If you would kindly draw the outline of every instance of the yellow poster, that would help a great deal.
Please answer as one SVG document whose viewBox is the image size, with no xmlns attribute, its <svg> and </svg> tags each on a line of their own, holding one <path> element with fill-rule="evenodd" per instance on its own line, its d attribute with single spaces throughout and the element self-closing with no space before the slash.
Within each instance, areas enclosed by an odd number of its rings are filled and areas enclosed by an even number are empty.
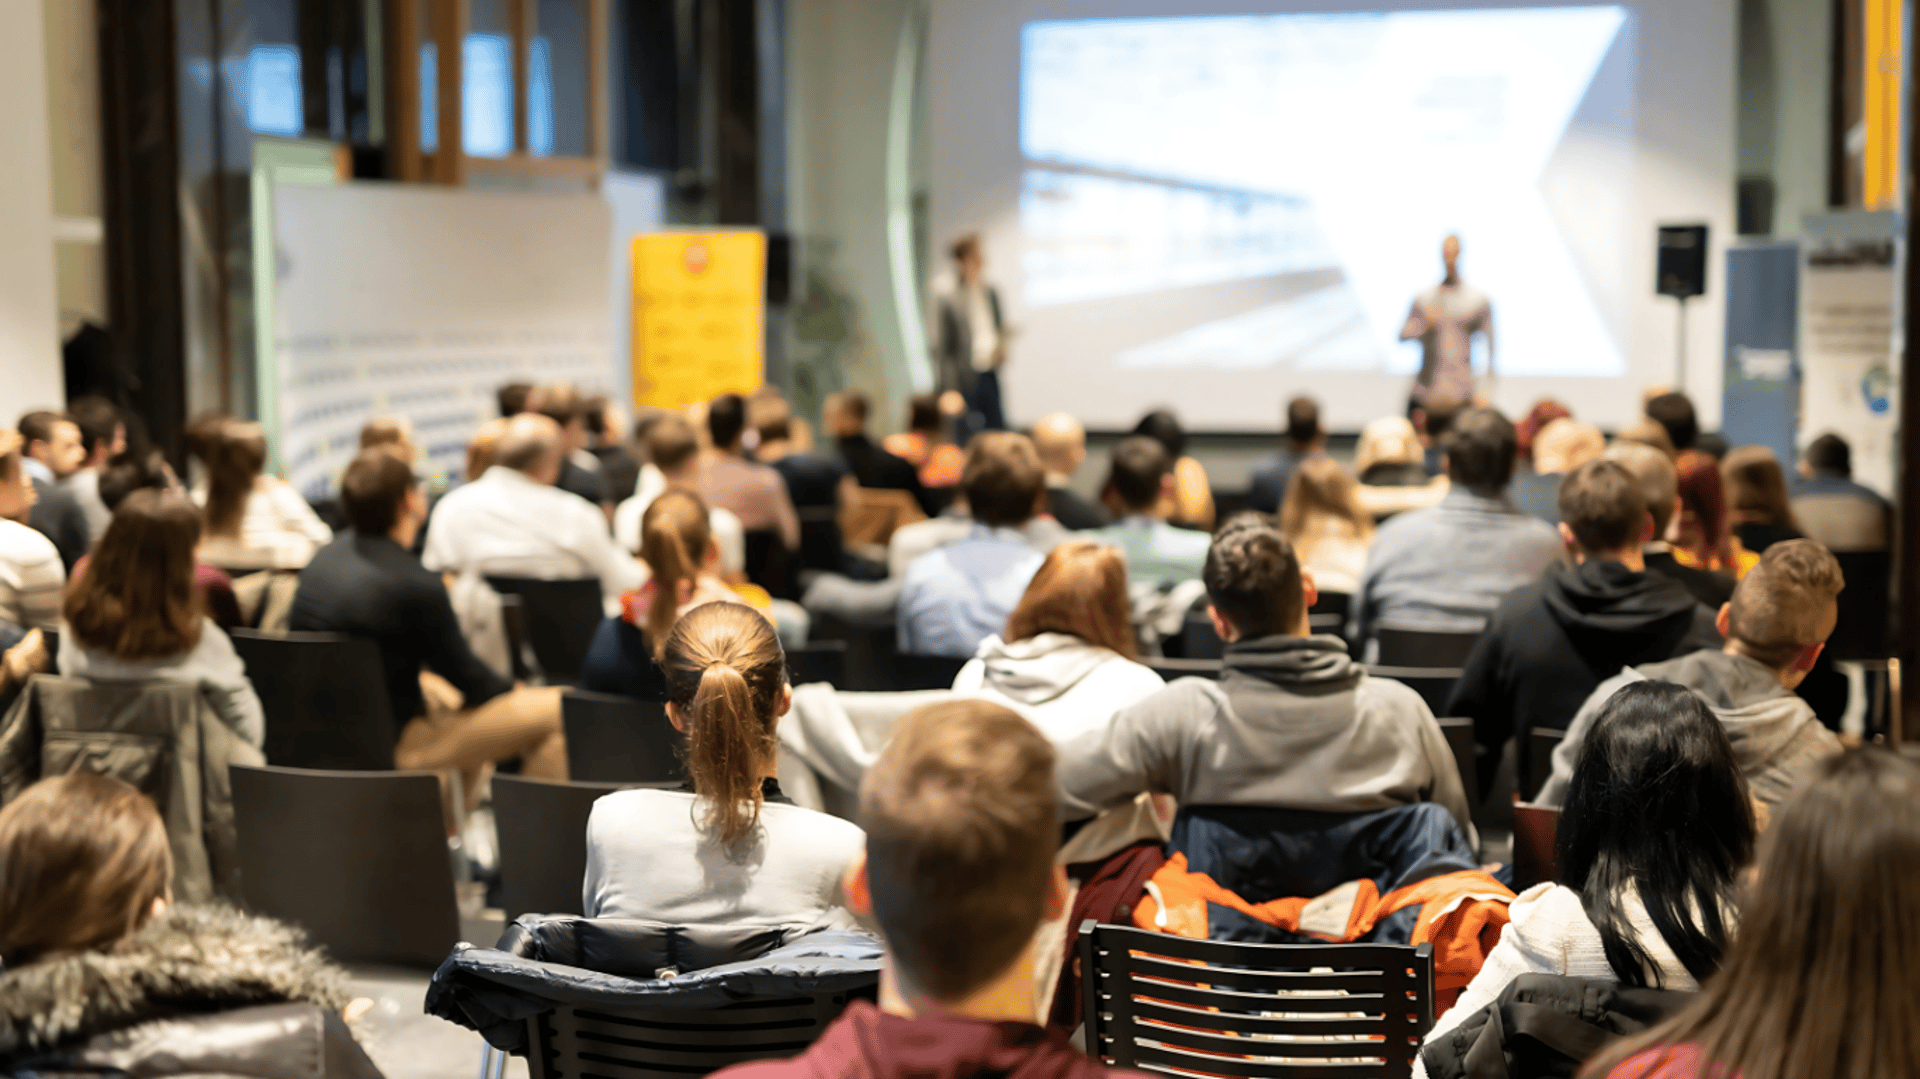
<svg viewBox="0 0 1920 1079">
<path fill-rule="evenodd" d="M 635 407 L 679 408 L 731 392 L 746 394 L 758 389 L 763 380 L 765 236 L 757 231 L 702 231 L 657 232 L 635 236 L 632 242 L 633 319 L 633 390 Z"/>
</svg>

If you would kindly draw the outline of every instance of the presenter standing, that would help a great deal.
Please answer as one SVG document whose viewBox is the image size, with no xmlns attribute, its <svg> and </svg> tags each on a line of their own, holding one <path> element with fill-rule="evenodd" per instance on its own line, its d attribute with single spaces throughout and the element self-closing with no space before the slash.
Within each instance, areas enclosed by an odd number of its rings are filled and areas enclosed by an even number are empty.
<svg viewBox="0 0 1920 1079">
<path fill-rule="evenodd" d="M 1471 341 L 1474 333 L 1484 334 L 1487 347 L 1486 377 L 1489 388 L 1495 375 L 1493 321 L 1490 302 L 1486 294 L 1461 281 L 1457 263 L 1462 249 L 1458 236 L 1447 236 L 1442 249 L 1445 274 L 1442 283 L 1418 293 L 1399 336 L 1401 341 L 1420 339 L 1423 352 L 1422 364 L 1412 391 L 1413 402 L 1423 405 L 1429 396 L 1442 395 L 1464 402 L 1483 399 L 1475 391 L 1471 360 Z"/>
<path fill-rule="evenodd" d="M 936 374 L 942 414 L 956 419 L 956 442 L 963 447 L 975 432 L 1006 428 L 998 372 L 1006 357 L 1006 330 L 997 291 L 984 280 L 984 252 L 978 235 L 969 233 L 956 240 L 949 249 L 957 272 L 956 285 L 939 300 L 939 334 L 936 349 Z"/>
</svg>

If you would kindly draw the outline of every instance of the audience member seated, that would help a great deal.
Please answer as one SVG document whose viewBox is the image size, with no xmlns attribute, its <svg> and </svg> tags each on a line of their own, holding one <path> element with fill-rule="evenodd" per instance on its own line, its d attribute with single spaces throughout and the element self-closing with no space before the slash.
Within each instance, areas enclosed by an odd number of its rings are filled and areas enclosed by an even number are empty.
<svg viewBox="0 0 1920 1079">
<path fill-rule="evenodd" d="M 0 620 L 23 630 L 37 629 L 54 630 L 57 626 L 66 574 L 58 549 L 46 535 L 26 525 L 37 494 L 22 460 L 23 437 L 15 431 L 0 430 Z"/>
<path fill-rule="evenodd" d="M 1439 505 L 1402 514 L 1383 524 L 1375 539 L 1353 612 L 1351 640 L 1365 645 L 1380 626 L 1439 632 L 1477 633 L 1504 595 L 1536 578 L 1560 553 L 1561 541 L 1551 526 L 1519 513 L 1504 495 L 1517 450 L 1513 425 L 1491 408 L 1473 408 L 1454 419 L 1444 439 L 1451 488 Z"/>
<path fill-rule="evenodd" d="M 1423 399 L 1417 398 L 1410 402 L 1408 416 L 1424 449 L 1422 460 L 1425 472 L 1430 479 L 1445 475 L 1443 442 L 1453 422 L 1469 403 L 1461 398 L 1446 393 L 1429 393 Z"/>
<path fill-rule="evenodd" d="M 608 503 L 616 505 L 635 493 L 640 462 L 622 428 L 621 413 L 606 394 L 592 394 L 582 400 L 581 412 L 587 436 L 586 450 L 598 461 Z"/>
<path fill-rule="evenodd" d="M 972 658 L 984 640 L 1001 631 L 1044 558 L 1025 529 L 1044 503 L 1044 472 L 1029 438 L 1009 432 L 984 432 L 972 439 L 961 484 L 971 516 L 964 535 L 914 559 L 903 574 L 897 616 L 898 647 L 904 653 Z M 896 541 L 912 529 L 896 532 Z M 914 528 L 942 523 L 932 520 Z M 1062 539 L 1068 534 L 1054 525 Z"/>
<path fill-rule="evenodd" d="M 1665 433 L 1675 454 L 1694 449 L 1700 433 L 1695 410 L 1692 401 L 1682 393 L 1666 392 L 1649 397 L 1643 406 L 1646 417 L 1658 424 Z"/>
<path fill-rule="evenodd" d="M 973 533 L 974 521 L 968 506 L 968 494 L 963 470 L 954 503 L 940 516 L 895 530 L 888 544 L 889 578 L 902 579 L 913 561 L 936 549 L 966 539 Z M 1074 535 L 1052 517 L 1036 512 L 1019 527 L 1026 544 L 1043 555 Z M 998 439 L 977 452 L 996 458 L 1003 458 L 1023 444 L 1031 446 L 1030 439 L 1020 442 Z M 983 479 L 1001 475 L 1014 464 L 1002 461 L 993 468 L 974 469 L 974 475 Z M 976 448 L 970 444 L 965 459 L 969 464 L 975 460 Z M 1000 497 L 1005 492 L 994 492 L 989 497 Z"/>
<path fill-rule="evenodd" d="M 1226 646 L 1220 679 L 1185 677 L 1116 714 L 1108 726 L 1061 748 L 1062 802 L 1070 819 L 1086 817 L 1147 792 L 1171 794 L 1183 805 L 1255 806 L 1353 813 L 1427 801 L 1439 803 L 1468 829 L 1468 805 L 1446 737 L 1417 693 L 1394 681 L 1369 677 L 1336 635 L 1309 635 L 1308 610 L 1316 599 L 1314 583 L 1300 568 L 1292 546 L 1266 515 L 1244 513 L 1229 520 L 1214 537 L 1204 572 L 1210 619 Z"/>
<path fill-rule="evenodd" d="M 829 395 L 824 406 L 824 420 L 836 451 L 857 484 L 862 488 L 907 491 L 930 517 L 940 508 L 926 492 L 915 468 L 910 462 L 888 451 L 872 441 L 868 434 L 870 403 L 866 395 L 856 392 L 842 392 Z"/>
<path fill-rule="evenodd" d="M 1804 451 L 1797 476 L 1791 486 L 1791 511 L 1808 537 L 1837 552 L 1882 551 L 1890 549 L 1893 532 L 1893 509 L 1888 501 L 1870 488 L 1853 481 L 1850 445 L 1839 436 L 1828 432 L 1813 440 Z"/>
<path fill-rule="evenodd" d="M 462 483 L 471 483 L 479 479 L 494 464 L 499 440 L 506 430 L 508 419 L 491 419 L 480 424 L 468 442 Z"/>
<path fill-rule="evenodd" d="M 1654 522 L 1654 539 L 1642 547 L 1646 572 L 1678 581 L 1699 602 L 1715 612 L 1731 598 L 1735 583 L 1730 575 L 1681 564 L 1674 555 L 1672 544 L 1667 541 L 1672 522 L 1681 509 L 1676 471 L 1669 456 L 1653 446 L 1617 439 L 1604 456 L 1620 464 L 1633 476 Z"/>
<path fill-rule="evenodd" d="M 178 481 L 160 451 L 151 449 L 141 453 L 124 453 L 110 461 L 97 480 L 96 491 L 108 510 L 113 512 L 135 490 L 179 491 Z M 242 619 L 231 576 L 219 567 L 200 561 L 196 550 L 194 580 L 204 599 L 206 614 L 224 631 L 240 626 Z M 86 563 L 86 558 L 76 565 L 76 577 Z"/>
<path fill-rule="evenodd" d="M 783 654 L 770 623 L 754 611 L 735 603 L 710 603 L 695 608 L 675 622 L 662 651 L 668 718 L 685 737 L 690 790 L 631 789 L 596 800 L 587 827 L 583 908 L 589 917 L 640 919 L 672 925 L 762 926 L 800 932 L 855 928 L 842 881 L 859 854 L 865 835 L 848 821 L 792 805 L 778 786 L 776 726 L 791 704 Z"/>
<path fill-rule="evenodd" d="M 841 514 L 857 497 L 859 486 L 843 458 L 814 449 L 804 426 L 797 426 L 787 402 L 780 397 L 756 398 L 750 411 L 757 437 L 756 459 L 778 471 L 801 522 L 800 563 L 804 568 L 838 572 L 846 567 L 845 540 L 841 527 Z M 830 432 L 835 419 L 831 394 L 828 400 L 828 424 Z M 919 484 L 911 466 L 900 460 L 900 468 Z M 891 479 L 902 482 L 897 473 Z"/>
<path fill-rule="evenodd" d="M 1521 512 L 1553 524 L 1559 523 L 1556 516 L 1558 484 L 1565 468 L 1549 470 L 1538 466 L 1535 456 L 1535 444 L 1542 431 L 1557 420 L 1570 418 L 1571 413 L 1562 402 L 1544 397 L 1515 424 L 1517 449 L 1516 470 L 1508 489 L 1509 498 Z"/>
<path fill-rule="evenodd" d="M 1302 461 L 1294 468 L 1279 513 L 1280 526 L 1300 559 L 1302 568 L 1323 592 L 1351 595 L 1357 591 L 1375 532 L 1373 519 L 1362 506 L 1357 485 L 1337 462 L 1322 453 Z"/>
<path fill-rule="evenodd" d="M 280 478 L 264 473 L 268 450 L 264 430 L 259 423 L 226 420 L 214 429 L 206 446 L 207 484 L 194 492 L 194 500 L 204 508 L 207 540 L 201 556 L 211 563 L 230 569 L 298 569 L 306 565 L 317 548 L 331 540 L 332 532 L 300 494 Z"/>
<path fill-rule="evenodd" d="M 1137 650 L 1130 621 L 1124 560 L 1116 550 L 1091 541 L 1075 539 L 1055 548 L 1044 560 L 1006 624 L 1005 637 L 990 635 L 953 683 L 953 691 L 980 695 L 1019 711 L 1057 745 L 1103 729 L 1116 711 L 1163 688 L 1161 675 L 1135 661 Z"/>
<path fill-rule="evenodd" d="M 924 487 L 933 492 L 957 486 L 964 464 L 964 450 L 943 435 L 944 426 L 938 398 L 931 394 L 919 394 L 910 398 L 906 431 L 886 436 L 883 440 L 883 448 L 915 465 Z"/>
<path fill-rule="evenodd" d="M 142 488 L 127 495 L 120 503 L 106 533 L 74 579 L 63 604 L 58 669 L 65 675 L 102 682 L 170 682 L 199 686 L 206 701 L 225 724 L 257 748 L 265 742 L 264 710 L 226 633 L 205 616 L 205 602 L 195 579 L 195 550 L 201 539 L 201 514 L 183 494 Z"/>
<path fill-rule="evenodd" d="M 798 519 L 784 481 L 774 469 L 747 459 L 743 447 L 746 419 L 745 399 L 737 394 L 725 394 L 709 403 L 705 420 L 713 447 L 700 454 L 700 495 L 709 507 L 724 508 L 738 516 L 747 531 L 776 531 L 788 551 L 798 551 L 800 538 Z"/>
<path fill-rule="evenodd" d="M 1708 454 L 1697 450 L 1684 450 L 1674 460 L 1680 501 L 1678 514 L 1670 526 L 1669 540 L 1675 557 L 1682 565 L 1725 574 L 1738 581 L 1758 562 L 1759 555 L 1746 549 L 1730 526 L 1723 481 L 1718 462 Z"/>
<path fill-rule="evenodd" d="M 426 540 L 423 563 L 430 571 L 547 579 L 598 578 L 606 595 L 617 597 L 642 583 L 645 571 L 613 541 L 606 518 L 597 505 L 552 486 L 562 467 L 563 449 L 560 432 L 549 417 L 525 413 L 508 421 L 495 447 L 495 462 L 480 478 L 448 493 L 437 504 Z"/>
<path fill-rule="evenodd" d="M 1684 1011 L 1642 1034 L 1602 1049 L 1580 1074 L 1597 1079 L 1704 1079 L 1721 1076 L 1774 1079 L 1802 1076 L 1895 1076 L 1920 1074 L 1920 1049 L 1912 1035 L 1920 1026 L 1920 997 L 1907 987 L 1920 960 L 1913 924 L 1920 898 L 1920 868 L 1912 854 L 1920 844 L 1920 767 L 1910 758 L 1869 747 L 1826 762 L 1810 777 L 1806 790 L 1774 815 L 1753 883 L 1745 890 L 1739 933 L 1727 951 L 1719 972 Z"/>
<path fill-rule="evenodd" d="M 1151 438 L 1160 444 L 1168 455 L 1173 483 L 1172 491 L 1164 497 L 1160 516 L 1180 526 L 1205 531 L 1211 531 L 1215 518 L 1215 508 L 1209 480 L 1205 470 L 1198 461 L 1186 454 L 1187 436 L 1173 412 L 1162 409 L 1149 412 L 1136 426 L 1132 434 Z"/>
<path fill-rule="evenodd" d="M 1552 562 L 1538 581 L 1515 589 L 1500 602 L 1452 691 L 1445 714 L 1472 718 L 1482 760 L 1495 761 L 1509 738 L 1518 735 L 1524 746 L 1532 728 L 1564 729 L 1598 683 L 1627 667 L 1660 661 L 1700 649 L 1718 649 L 1723 642 L 1715 627 L 1715 614 L 1672 579 L 1646 572 L 1642 548 L 1653 536 L 1654 523 L 1641 490 L 1623 466 L 1605 459 L 1586 462 L 1569 474 L 1559 490 L 1559 533 L 1573 562 Z M 1483 786 L 1491 786 L 1493 767 L 1484 768 Z"/>
<path fill-rule="evenodd" d="M 1157 440 L 1136 434 L 1122 439 L 1114 446 L 1104 497 L 1118 520 L 1113 524 L 1089 534 L 1125 553 L 1130 584 L 1160 588 L 1199 578 L 1207 556 L 1209 540 L 1207 533 L 1170 524 L 1165 515 L 1177 483 L 1172 473 L 1174 461 Z"/>
<path fill-rule="evenodd" d="M 1629 685 L 1648 680 L 1676 683 L 1696 694 L 1719 719 L 1734 747 L 1736 758 L 1755 799 L 1771 807 L 1782 803 L 1805 772 L 1817 761 L 1842 749 L 1837 736 L 1821 724 L 1809 704 L 1793 693 L 1817 659 L 1837 620 L 1837 596 L 1845 584 L 1832 554 L 1809 540 L 1776 543 L 1738 586 L 1730 603 L 1720 610 L 1716 624 L 1726 643 L 1721 650 L 1697 651 L 1669 661 L 1627 669 L 1597 686 L 1575 717 L 1553 758 L 1553 774 L 1535 801 L 1556 806 L 1567 797 L 1567 780 L 1583 756 L 1587 732 L 1612 695 Z"/>
<path fill-rule="evenodd" d="M 1517 472 L 1509 493 L 1516 507 L 1528 515 L 1555 526 L 1561 523 L 1558 501 L 1560 486 L 1565 476 L 1586 463 L 1600 457 L 1606 449 L 1605 437 L 1595 427 L 1568 418 L 1550 421 L 1541 429 L 1534 442 L 1532 471 L 1523 465 Z"/>
<path fill-rule="evenodd" d="M 1283 447 L 1279 451 L 1260 462 L 1252 474 L 1247 501 L 1247 508 L 1266 513 L 1278 513 L 1289 488 L 1289 482 L 1295 470 L 1303 462 L 1325 452 L 1326 432 L 1321 426 L 1319 404 L 1310 397 L 1300 396 L 1292 399 L 1287 405 Z"/>
<path fill-rule="evenodd" d="M 25 442 L 23 463 L 37 494 L 27 524 L 52 540 L 59 551 L 63 566 L 70 572 L 77 560 L 85 554 L 91 541 L 85 513 L 75 496 L 61 484 L 85 462 L 86 454 L 78 426 L 69 415 L 43 410 L 26 413 L 20 420 L 19 432 Z"/>
<path fill-rule="evenodd" d="M 1430 479 L 1422 463 L 1422 449 L 1412 423 L 1399 417 L 1384 417 L 1370 422 L 1363 427 L 1356 449 L 1355 468 L 1358 481 L 1364 485 L 1378 487 L 1425 487 Z"/>
<path fill-rule="evenodd" d="M 532 383 L 522 380 L 515 380 L 503 384 L 496 389 L 497 408 L 501 419 L 509 419 L 528 411 L 536 388 Z"/>
<path fill-rule="evenodd" d="M 658 663 L 668 634 L 678 617 L 694 607 L 711 602 L 741 602 L 741 598 L 719 577 L 720 557 L 710 529 L 708 512 L 695 493 L 671 488 L 648 506 L 642 525 L 640 558 L 651 572 L 646 584 L 620 597 L 620 614 L 606 618 L 597 629 L 581 672 L 580 685 L 582 689 L 652 701 L 665 700 L 665 684 Z"/>
<path fill-rule="evenodd" d="M 597 507 L 610 507 L 605 482 L 599 471 L 599 459 L 588 451 L 588 437 L 585 399 L 574 386 L 563 384 L 551 384 L 538 387 L 530 401 L 530 409 L 553 421 L 559 431 L 562 450 L 560 470 L 553 484 L 558 489 L 577 496 Z"/>
<path fill-rule="evenodd" d="M 0 1025 L 0 1068 L 10 1075 L 226 1076 L 265 1079 L 379 1079 L 380 1073 L 355 1042 L 342 1016 L 361 1010 L 349 1004 L 347 974 L 307 947 L 298 929 L 224 907 L 177 907 L 172 902 L 173 866 L 164 822 L 151 800 L 123 781 L 84 770 L 40 780 L 0 811 Z"/>
<path fill-rule="evenodd" d="M 621 503 L 614 513 L 614 536 L 623 550 L 637 552 L 642 549 L 643 517 L 657 496 L 671 489 L 699 496 L 700 484 L 699 445 L 693 424 L 678 414 L 668 413 L 656 419 L 648 428 L 645 445 L 650 465 L 661 477 L 659 485 L 643 482 L 633 496 Z M 746 580 L 745 529 L 739 517 L 725 509 L 710 506 L 708 527 L 719 554 L 721 574 L 735 582 Z"/>
<path fill-rule="evenodd" d="M 1720 463 L 1725 486 L 1729 518 L 1734 533 L 1748 551 L 1761 555 L 1773 543 L 1783 540 L 1801 538 L 1803 534 L 1790 504 L 1785 475 L 1778 460 L 1768 447 L 1755 445 L 1733 448 Z"/>
<path fill-rule="evenodd" d="M 301 575 L 290 619 L 291 630 L 338 633 L 373 640 L 379 649 L 392 718 L 402 728 L 394 759 L 399 769 L 462 770 L 472 776 L 486 763 L 520 757 L 525 775 L 565 779 L 566 767 L 558 688 L 516 688 L 477 657 L 461 633 L 444 583 L 409 552 L 426 516 L 426 500 L 409 467 L 381 450 L 356 455 L 341 479 L 341 502 L 352 527 L 321 550 Z M 462 696 L 457 710 L 429 709 L 420 683 L 423 668 L 440 677 Z M 599 513 L 576 498 L 555 490 L 554 497 L 597 519 Z M 551 427 L 542 417 L 517 417 L 509 423 Z"/>
<path fill-rule="evenodd" d="M 1046 473 L 1048 513 L 1064 527 L 1075 531 L 1101 528 L 1111 523 L 1111 516 L 1104 508 L 1073 490 L 1071 481 L 1086 458 L 1086 432 L 1079 420 L 1065 412 L 1055 412 L 1043 417 L 1033 428 L 1032 439 Z"/>
<path fill-rule="evenodd" d="M 1036 969 L 1050 944 L 1038 928 L 1066 916 L 1070 904 L 1064 872 L 1053 864 L 1059 833 L 1054 799 L 1054 751 L 1029 723 L 1005 709 L 985 702 L 955 702 L 924 708 L 904 718 L 861 786 L 860 819 L 866 830 L 865 852 L 849 875 L 849 898 L 856 912 L 878 924 L 888 947 L 878 1003 L 855 1001 L 805 1052 L 787 1061 L 757 1061 L 725 1069 L 715 1079 L 807 1079 L 855 1075 L 875 1079 L 1007 1076 L 1022 1079 L 1097 1079 L 1120 1074 L 1073 1049 L 1064 1035 L 1041 1028 L 1035 991 Z"/>
<path fill-rule="evenodd" d="M 358 450 L 383 449 L 412 468 L 418 456 L 418 449 L 413 437 L 412 425 L 406 418 L 397 416 L 376 416 L 362 425 L 358 438 Z"/>
<path fill-rule="evenodd" d="M 1479 972 L 1426 1038 L 1428 1046 L 1441 1042 L 1462 1022 L 1495 1001 L 1503 989 L 1522 975 L 1540 973 L 1665 989 L 1692 990 L 1707 982 L 1720 966 L 1736 918 L 1739 876 L 1752 859 L 1756 837 L 1755 812 L 1729 740 L 1709 710 L 1685 688 L 1645 681 L 1609 698 L 1592 725 L 1592 745 L 1573 774 L 1556 839 L 1558 883 L 1540 884 L 1522 893 L 1510 906 L 1510 922 Z"/>
<path fill-rule="evenodd" d="M 62 478 L 61 484 L 78 503 L 86 520 L 90 541 L 97 541 L 104 533 L 111 516 L 111 509 L 100 499 L 97 489 L 99 477 L 109 461 L 126 449 L 125 427 L 118 410 L 112 403 L 99 396 L 85 396 L 70 403 L 69 414 L 78 430 L 84 453 L 80 467 Z"/>
</svg>

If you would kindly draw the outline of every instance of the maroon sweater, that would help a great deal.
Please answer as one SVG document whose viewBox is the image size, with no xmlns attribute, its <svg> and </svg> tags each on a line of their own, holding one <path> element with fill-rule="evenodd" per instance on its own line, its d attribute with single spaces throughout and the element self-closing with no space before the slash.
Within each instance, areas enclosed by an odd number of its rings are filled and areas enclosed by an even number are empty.
<svg viewBox="0 0 1920 1079">
<path fill-rule="evenodd" d="M 1104 1079 L 1138 1074 L 1109 1067 L 1074 1050 L 1063 1036 L 1031 1023 L 936 1016 L 909 1018 L 885 1013 L 866 1001 L 855 1001 L 803 1054 L 787 1060 L 759 1061 L 736 1065 L 715 1074 L 726 1079 Z"/>
</svg>

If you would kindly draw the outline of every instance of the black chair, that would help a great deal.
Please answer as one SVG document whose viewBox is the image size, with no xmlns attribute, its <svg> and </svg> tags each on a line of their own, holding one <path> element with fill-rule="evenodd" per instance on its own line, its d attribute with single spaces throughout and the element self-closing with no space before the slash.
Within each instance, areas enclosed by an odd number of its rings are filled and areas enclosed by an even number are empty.
<svg viewBox="0 0 1920 1079">
<path fill-rule="evenodd" d="M 498 835 L 501 905 L 509 922 L 525 913 L 582 915 L 582 885 L 586 869 L 585 831 L 593 804 L 603 795 L 638 785 L 578 781 L 556 782 L 496 774 L 492 784 L 492 802 Z"/>
<path fill-rule="evenodd" d="M 237 628 L 229 635 L 262 704 L 266 723 L 264 752 L 270 764 L 311 769 L 392 770 L 399 729 L 387 693 L 380 653 L 372 640 L 330 633 L 297 632 L 275 635 Z"/>
<path fill-rule="evenodd" d="M 1344 635 L 1352 600 L 1350 593 L 1320 592 L 1316 601 L 1309 611 L 1309 623 L 1311 631 L 1317 634 L 1325 633 Z"/>
<path fill-rule="evenodd" d="M 1202 940 L 1086 921 L 1079 926 L 1078 957 L 1084 980 L 1085 1037 L 1088 1054 L 1119 1067 L 1183 1075 L 1261 1079 L 1410 1076 L 1422 1039 L 1434 1024 L 1432 946 L 1357 944 L 1283 945 Z"/>
<path fill-rule="evenodd" d="M 1524 759 L 1525 771 L 1519 778 L 1521 793 L 1526 801 L 1532 800 L 1551 776 L 1553 771 L 1553 755 L 1565 736 L 1566 731 L 1536 727 L 1531 730 Z"/>
<path fill-rule="evenodd" d="M 436 967 L 460 937 L 460 923 L 439 778 L 431 773 L 327 771 L 233 765 L 230 770 L 243 894 L 252 911 L 298 925 L 335 959 Z"/>
<path fill-rule="evenodd" d="M 791 684 L 826 683 L 839 688 L 845 680 L 848 642 L 836 640 L 809 641 L 805 644 L 786 649 L 786 658 Z"/>
<path fill-rule="evenodd" d="M 1165 657 L 1141 657 L 1140 662 L 1154 671 L 1167 681 L 1182 677 L 1218 678 L 1223 667 L 1223 661 L 1219 659 L 1184 659 Z"/>
<path fill-rule="evenodd" d="M 1837 660 L 1880 660 L 1891 656 L 1891 614 L 1892 554 L 1886 551 L 1834 552 L 1847 585 L 1838 597 L 1838 621 L 1822 655 Z"/>
<path fill-rule="evenodd" d="M 1472 719 L 1464 717 L 1439 718 L 1439 724 L 1453 754 L 1469 804 L 1477 805 L 1479 801 L 1477 773 L 1477 752 Z"/>
<path fill-rule="evenodd" d="M 1375 629 L 1375 638 L 1378 648 L 1376 662 L 1384 666 L 1410 668 L 1462 668 L 1482 632 L 1439 632 L 1383 627 Z"/>
<path fill-rule="evenodd" d="M 1557 830 L 1560 813 L 1558 809 L 1517 802 L 1513 807 L 1513 889 L 1517 893 L 1538 884 L 1555 879 Z"/>
<path fill-rule="evenodd" d="M 686 779 L 681 751 L 684 739 L 667 718 L 664 704 L 571 689 L 561 698 L 570 780 L 622 784 L 680 784 Z"/>
<path fill-rule="evenodd" d="M 1416 691 L 1426 703 L 1430 711 L 1437 716 L 1445 712 L 1454 686 L 1463 673 L 1460 667 L 1405 667 L 1371 663 L 1367 668 L 1370 675 L 1399 681 Z"/>
<path fill-rule="evenodd" d="M 904 691 L 950 689 L 955 679 L 969 660 L 964 658 L 907 653 L 900 653 L 893 659 L 893 690 Z"/>
<path fill-rule="evenodd" d="M 1186 614 L 1181 633 L 1182 658 L 1190 660 L 1219 660 L 1223 656 L 1224 644 L 1214 627 L 1203 600 Z"/>
<path fill-rule="evenodd" d="M 743 535 L 745 571 L 750 582 L 762 586 L 772 597 L 797 600 L 800 594 L 797 553 L 788 549 L 779 531 L 768 529 L 749 529 Z"/>
<path fill-rule="evenodd" d="M 577 682 L 604 610 L 599 579 L 542 580 L 527 578 L 487 576 L 487 583 L 497 592 L 520 597 L 521 629 L 547 685 L 570 685 Z"/>
</svg>

